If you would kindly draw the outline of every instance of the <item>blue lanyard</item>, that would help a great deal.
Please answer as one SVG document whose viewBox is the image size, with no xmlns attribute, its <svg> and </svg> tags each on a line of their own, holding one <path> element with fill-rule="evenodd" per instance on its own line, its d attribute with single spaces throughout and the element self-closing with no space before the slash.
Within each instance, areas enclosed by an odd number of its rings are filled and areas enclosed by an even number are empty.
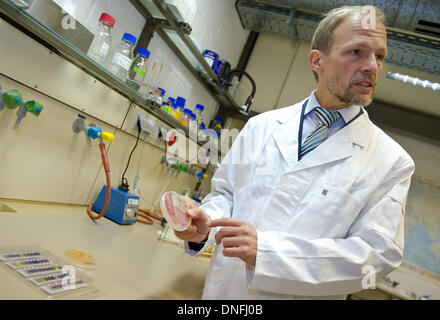
<svg viewBox="0 0 440 320">
<path fill-rule="evenodd" d="M 298 163 L 301 159 L 302 139 L 302 138 L 304 117 L 305 111 L 305 110 L 307 106 L 309 99 L 307 99 L 304 103 L 302 107 L 300 122 L 299 132 L 298 135 Z M 364 113 L 362 106 L 361 109 L 359 113 L 351 120 L 347 123 L 341 129 L 346 127 L 346 126 L 350 124 Z"/>
<path fill-rule="evenodd" d="M 301 159 L 302 139 L 303 128 L 304 116 L 305 110 L 307 106 L 309 99 L 307 99 L 304 103 L 302 107 L 300 122 L 299 132 L 298 139 L 298 163 Z"/>
</svg>

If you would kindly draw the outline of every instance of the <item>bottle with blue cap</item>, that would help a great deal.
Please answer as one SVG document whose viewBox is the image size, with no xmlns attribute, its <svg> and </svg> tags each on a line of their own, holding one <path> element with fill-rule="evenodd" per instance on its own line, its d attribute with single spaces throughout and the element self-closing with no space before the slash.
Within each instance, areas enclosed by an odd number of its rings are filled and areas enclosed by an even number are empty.
<svg viewBox="0 0 440 320">
<path fill-rule="evenodd" d="M 164 107 L 161 109 L 170 115 L 174 116 L 173 112 L 175 107 L 174 108 L 175 100 L 175 99 L 171 97 L 168 97 L 167 101 L 162 102 L 165 103 Z"/>
<path fill-rule="evenodd" d="M 183 113 L 183 111 L 185 108 L 186 99 L 179 96 L 176 101 L 175 106 L 176 107 L 175 110 L 174 117 L 178 120 L 180 121 L 182 117 Z"/>
<path fill-rule="evenodd" d="M 209 126 L 209 128 L 215 130 L 215 131 L 217 134 L 219 138 L 222 130 L 222 125 L 223 119 L 221 117 L 217 116 L 211 122 Z"/>
<path fill-rule="evenodd" d="M 191 111 L 190 115 L 189 126 L 190 132 L 194 132 L 195 135 L 197 135 L 198 127 L 199 127 L 197 119 L 197 115 L 193 112 Z"/>
<path fill-rule="evenodd" d="M 189 126 L 189 122 L 191 117 L 191 110 L 186 108 L 183 111 L 182 118 L 181 116 L 180 122 L 187 127 Z"/>
<path fill-rule="evenodd" d="M 219 59 L 219 55 L 215 52 L 211 50 L 204 50 L 202 54 L 206 62 L 213 70 L 215 69 Z M 202 66 L 198 66 L 197 68 L 200 72 L 205 73 L 207 73 L 206 72 Z"/>
<path fill-rule="evenodd" d="M 207 136 L 205 132 L 206 126 L 204 122 L 201 122 L 198 129 L 199 129 L 198 132 L 198 140 L 201 141 L 206 141 L 206 138 Z"/>
<path fill-rule="evenodd" d="M 147 75 L 148 65 L 148 60 L 150 56 L 150 51 L 144 48 L 140 47 L 137 52 L 137 54 L 131 65 L 129 69 L 127 81 L 128 84 L 138 92 L 144 82 Z"/>
<path fill-rule="evenodd" d="M 133 60 L 133 51 L 137 38 L 129 33 L 125 33 L 119 45 L 115 47 L 109 55 L 108 64 L 108 68 L 110 72 L 124 81 L 127 79 L 129 70 Z"/>
<path fill-rule="evenodd" d="M 167 113 L 168 113 L 168 110 L 170 107 L 167 101 L 163 101 L 162 103 L 161 110 Z"/>
<path fill-rule="evenodd" d="M 205 108 L 203 105 L 199 104 L 197 104 L 195 108 L 196 108 L 195 112 L 196 116 L 196 120 L 199 128 L 200 126 L 203 121 L 203 119 L 202 114 Z"/>
<path fill-rule="evenodd" d="M 158 87 L 156 88 L 155 88 L 154 92 L 150 93 L 149 97 L 148 98 L 154 101 L 160 105 L 162 105 L 163 98 L 166 92 L 163 88 Z"/>
<path fill-rule="evenodd" d="M 167 112 L 169 116 L 175 118 L 175 116 L 176 106 L 173 104 L 172 103 L 169 107 Z"/>
</svg>

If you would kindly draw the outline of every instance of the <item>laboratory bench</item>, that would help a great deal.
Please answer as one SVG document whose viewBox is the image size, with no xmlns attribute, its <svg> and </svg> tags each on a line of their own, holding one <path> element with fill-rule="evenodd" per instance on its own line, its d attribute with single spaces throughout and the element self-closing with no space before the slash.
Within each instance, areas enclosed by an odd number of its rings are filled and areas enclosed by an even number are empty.
<svg viewBox="0 0 440 320">
<path fill-rule="evenodd" d="M 71 299 L 134 300 L 139 299 L 196 300 L 201 298 L 204 282 L 210 261 L 209 256 L 191 257 L 184 253 L 182 243 L 174 243 L 171 238 L 164 239 L 164 235 L 171 235 L 173 230 L 166 230 L 157 220 L 151 225 L 137 223 L 133 225 L 119 225 L 105 217 L 93 222 L 87 214 L 85 205 L 75 205 L 4 199 L 0 199 L 0 249 L 9 248 L 38 246 L 62 260 L 67 249 L 80 249 L 93 255 L 97 266 L 91 269 L 77 268 L 77 270 L 88 278 L 89 290 L 75 294 L 68 294 L 59 298 Z M 408 300 L 416 298 L 407 293 L 418 287 L 412 288 L 417 275 L 408 270 L 400 268 L 392 273 L 401 284 L 396 289 L 379 280 L 374 290 L 365 290 L 349 295 L 347 299 L 358 300 L 390 300 L 399 299 Z M 35 300 L 52 298 L 17 274 L 0 261 L 0 300 Z M 433 286 L 431 293 L 433 299 L 438 299 L 437 286 Z M 428 288 L 425 282 L 422 288 Z"/>
<path fill-rule="evenodd" d="M 86 211 L 87 206 L 0 199 L 0 245 L 1 249 L 38 246 L 59 259 L 63 259 L 65 251 L 69 249 L 79 249 L 89 253 L 94 257 L 96 263 L 94 268 L 77 268 L 78 273 L 86 276 L 90 288 L 81 294 L 64 295 L 64 299 L 116 299 L 120 300 L 135 299 L 172 299 L 187 300 L 200 299 L 209 262 L 209 257 L 191 257 L 185 254 L 182 246 L 159 239 L 164 229 L 156 220 L 152 225 L 137 223 L 133 225 L 120 225 L 103 217 L 96 221 L 91 220 Z M 33 300 L 53 298 L 0 262 L 0 300 Z"/>
</svg>

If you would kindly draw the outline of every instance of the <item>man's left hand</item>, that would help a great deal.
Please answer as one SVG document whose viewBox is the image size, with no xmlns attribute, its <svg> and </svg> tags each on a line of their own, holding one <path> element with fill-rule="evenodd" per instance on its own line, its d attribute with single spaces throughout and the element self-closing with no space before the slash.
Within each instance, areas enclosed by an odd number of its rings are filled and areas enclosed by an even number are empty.
<svg viewBox="0 0 440 320">
<path fill-rule="evenodd" d="M 256 263 L 257 247 L 257 231 L 253 225 L 246 221 L 242 221 L 230 218 L 222 218 L 211 221 L 210 227 L 223 227 L 216 233 L 215 238 L 218 246 L 222 241 L 224 249 L 222 253 L 226 257 L 236 257 L 245 262 L 248 268 L 254 268 Z"/>
</svg>

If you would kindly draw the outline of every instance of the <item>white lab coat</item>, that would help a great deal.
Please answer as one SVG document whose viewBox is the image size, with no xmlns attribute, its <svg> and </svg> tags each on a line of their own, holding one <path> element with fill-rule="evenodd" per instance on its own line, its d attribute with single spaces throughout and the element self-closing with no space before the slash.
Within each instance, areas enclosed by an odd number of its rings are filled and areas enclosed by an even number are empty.
<svg viewBox="0 0 440 320">
<path fill-rule="evenodd" d="M 345 299 L 347 294 L 362 290 L 366 285 L 370 286 L 400 265 L 403 257 L 404 233 L 404 210 L 411 177 L 414 171 L 414 164 L 410 156 L 394 141 L 370 121 L 367 112 L 329 138 L 298 162 L 297 158 L 298 134 L 303 101 L 295 105 L 264 113 L 249 120 L 234 143 L 212 180 L 212 192 L 205 198 L 201 207 L 211 218 L 230 217 L 251 222 L 257 230 L 258 238 L 255 270 L 248 270 L 240 259 L 223 257 L 221 244 L 214 250 L 204 289 L 203 299 Z M 213 243 L 216 230 L 211 230 L 210 237 L 203 250 Z M 245 141 L 247 148 L 240 147 L 240 141 Z M 240 155 L 241 165 L 234 164 Z"/>
</svg>

